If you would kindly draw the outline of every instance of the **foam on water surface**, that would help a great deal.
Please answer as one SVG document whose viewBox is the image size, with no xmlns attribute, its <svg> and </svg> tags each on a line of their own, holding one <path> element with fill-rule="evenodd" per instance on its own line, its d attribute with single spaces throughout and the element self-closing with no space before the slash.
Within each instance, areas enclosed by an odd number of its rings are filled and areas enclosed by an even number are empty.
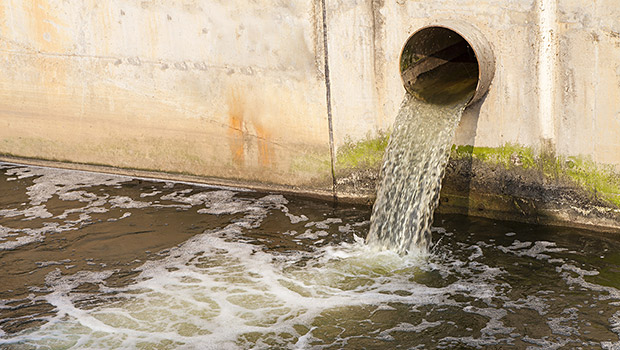
<svg viewBox="0 0 620 350">
<path fill-rule="evenodd" d="M 379 251 L 363 243 L 369 228 L 369 210 L 343 206 L 336 209 L 325 203 L 289 199 L 285 196 L 109 176 L 86 179 L 69 171 L 34 169 L 4 165 L 0 185 L 4 192 L 0 222 L 7 235 L 0 257 L 0 276 L 5 282 L 0 288 L 0 349 L 105 349 L 128 348 L 160 349 L 331 348 L 473 348 L 499 346 L 538 349 L 569 347 L 616 349 L 620 344 L 620 283 L 615 276 L 620 268 L 619 240 L 599 239 L 573 231 L 560 235 L 543 228 L 443 217 L 430 233 L 441 240 L 428 253 L 400 255 L 392 251 Z M 14 237 L 36 237 L 29 243 L 6 245 Z M 30 214 L 37 209 L 52 214 L 33 218 Z"/>
</svg>

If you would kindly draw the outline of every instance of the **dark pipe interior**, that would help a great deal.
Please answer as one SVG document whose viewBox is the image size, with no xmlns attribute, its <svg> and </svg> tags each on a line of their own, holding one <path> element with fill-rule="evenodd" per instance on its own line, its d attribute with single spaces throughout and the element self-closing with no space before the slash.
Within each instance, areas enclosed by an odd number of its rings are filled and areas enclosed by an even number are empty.
<svg viewBox="0 0 620 350">
<path fill-rule="evenodd" d="M 468 103 L 472 98 L 477 88 L 479 76 L 479 65 L 474 51 L 468 42 L 457 33 L 449 29 L 441 27 L 429 27 L 416 32 L 406 43 L 401 55 L 400 69 L 404 84 L 406 89 L 417 98 L 433 104 L 450 104 L 466 99 Z"/>
</svg>

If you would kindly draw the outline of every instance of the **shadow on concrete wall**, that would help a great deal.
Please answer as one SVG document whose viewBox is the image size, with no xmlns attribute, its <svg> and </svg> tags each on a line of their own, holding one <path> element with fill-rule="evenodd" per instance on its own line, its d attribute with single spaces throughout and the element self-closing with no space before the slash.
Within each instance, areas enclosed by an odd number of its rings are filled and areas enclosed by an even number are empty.
<svg viewBox="0 0 620 350">
<path fill-rule="evenodd" d="M 450 159 L 445 172 L 442 182 L 442 191 L 440 199 L 440 211 L 456 212 L 467 215 L 472 208 L 469 208 L 470 202 L 470 195 L 472 190 L 473 168 L 473 147 L 465 148 L 464 155 L 458 159 Z M 479 118 L 481 107 L 487 96 L 469 106 L 464 111 L 456 131 L 455 142 L 461 145 L 475 145 Z"/>
</svg>

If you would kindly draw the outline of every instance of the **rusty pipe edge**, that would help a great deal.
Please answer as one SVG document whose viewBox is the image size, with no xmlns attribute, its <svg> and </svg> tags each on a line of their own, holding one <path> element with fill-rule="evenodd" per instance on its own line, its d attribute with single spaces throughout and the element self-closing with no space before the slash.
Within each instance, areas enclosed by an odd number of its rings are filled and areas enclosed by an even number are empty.
<svg viewBox="0 0 620 350">
<path fill-rule="evenodd" d="M 401 51 L 399 59 L 399 68 L 403 84 L 406 90 L 412 93 L 412 89 L 408 85 L 405 72 L 403 65 L 408 46 L 420 44 L 428 46 L 432 46 L 436 44 L 419 37 L 424 31 L 434 28 L 444 28 L 457 34 L 468 43 L 474 53 L 478 68 L 477 82 L 471 99 L 467 102 L 467 106 L 471 105 L 482 99 L 488 91 L 494 77 L 495 71 L 495 59 L 492 47 L 480 30 L 471 24 L 463 21 L 449 19 L 451 20 L 438 20 L 420 28 L 410 35 Z M 431 51 L 434 48 L 430 47 Z"/>
</svg>

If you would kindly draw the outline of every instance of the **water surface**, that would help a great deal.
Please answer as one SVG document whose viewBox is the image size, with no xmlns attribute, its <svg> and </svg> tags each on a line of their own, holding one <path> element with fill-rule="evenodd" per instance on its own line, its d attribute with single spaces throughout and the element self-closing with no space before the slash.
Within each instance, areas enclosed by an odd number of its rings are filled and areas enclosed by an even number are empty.
<svg viewBox="0 0 620 350">
<path fill-rule="evenodd" d="M 613 235 L 468 218 L 436 215 L 431 232 L 434 243 L 427 257 L 373 251 L 363 243 L 369 229 L 370 208 L 339 206 L 278 194 L 61 170 L 0 164 L 0 349 L 244 349 L 248 348 L 333 349 L 387 348 L 394 349 L 505 349 L 620 349 L 620 238 Z"/>
</svg>

